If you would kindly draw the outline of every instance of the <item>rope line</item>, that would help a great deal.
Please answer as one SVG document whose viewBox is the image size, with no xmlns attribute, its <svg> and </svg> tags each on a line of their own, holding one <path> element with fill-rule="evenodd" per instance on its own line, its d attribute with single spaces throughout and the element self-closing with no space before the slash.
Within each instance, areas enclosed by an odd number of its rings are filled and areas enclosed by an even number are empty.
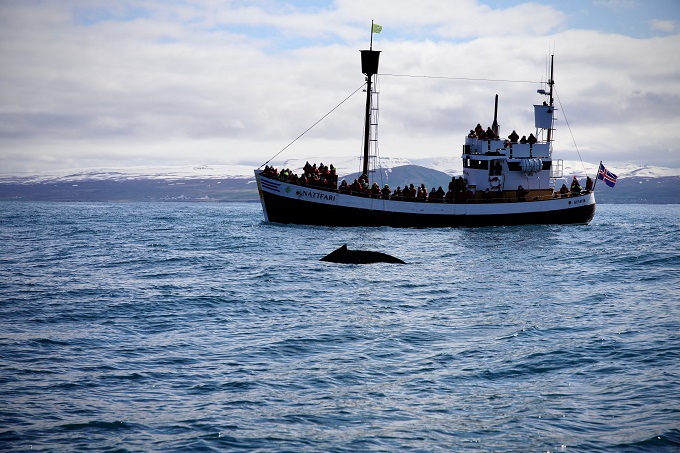
<svg viewBox="0 0 680 453">
<path fill-rule="evenodd" d="M 257 168 L 261 168 L 266 165 L 279 155 L 294 143 L 308 132 L 328 116 L 343 104 L 349 99 L 366 85 L 366 83 L 364 83 L 360 86 L 338 104 L 332 109 L 313 124 L 292 141 L 259 167 Z"/>
<path fill-rule="evenodd" d="M 380 76 L 400 77 L 413 78 L 440 79 L 451 80 L 478 81 L 497 82 L 520 83 L 542 84 L 544 82 L 525 80 L 494 79 L 482 78 L 454 77 L 442 76 L 413 75 L 394 74 L 386 73 L 379 73 Z"/>
<path fill-rule="evenodd" d="M 572 139 L 574 145 L 578 155 L 583 168 L 584 174 L 588 174 L 587 173 L 584 163 L 577 145 L 575 139 L 574 135 L 569 124 L 568 120 L 566 116 L 566 113 L 563 107 L 560 99 L 556 89 L 555 90 L 555 94 L 560 105 L 560 109 L 561 109 L 567 126 L 571 135 Z"/>
</svg>

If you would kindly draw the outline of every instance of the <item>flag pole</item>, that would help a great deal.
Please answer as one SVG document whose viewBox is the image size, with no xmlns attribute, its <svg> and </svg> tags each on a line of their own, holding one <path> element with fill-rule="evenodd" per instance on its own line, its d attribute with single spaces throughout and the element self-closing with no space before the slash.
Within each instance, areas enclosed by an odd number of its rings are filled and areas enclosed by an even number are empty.
<svg viewBox="0 0 680 453">
<path fill-rule="evenodd" d="M 595 181 L 593 185 L 592 191 L 594 192 L 595 190 L 596 185 L 599 178 L 599 174 L 600 170 L 602 167 L 602 161 L 600 161 L 597 172 L 595 176 L 596 176 Z"/>
<path fill-rule="evenodd" d="M 370 48 L 368 49 L 372 50 L 372 41 L 374 22 L 372 19 L 371 29 L 370 44 Z"/>
</svg>

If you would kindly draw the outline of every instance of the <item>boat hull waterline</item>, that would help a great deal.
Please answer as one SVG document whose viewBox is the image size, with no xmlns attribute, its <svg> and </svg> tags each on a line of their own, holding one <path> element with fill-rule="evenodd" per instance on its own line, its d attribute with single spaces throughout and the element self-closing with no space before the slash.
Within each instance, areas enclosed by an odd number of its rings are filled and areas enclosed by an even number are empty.
<svg viewBox="0 0 680 453">
<path fill-rule="evenodd" d="M 255 175 L 264 215 L 266 221 L 285 224 L 299 224 L 333 226 L 444 227 L 468 227 L 536 224 L 588 224 L 595 214 L 595 202 L 594 191 L 568 197 L 534 201 L 512 201 L 497 203 L 440 203 L 393 200 L 358 196 L 297 185 L 265 177 L 256 170 Z"/>
</svg>

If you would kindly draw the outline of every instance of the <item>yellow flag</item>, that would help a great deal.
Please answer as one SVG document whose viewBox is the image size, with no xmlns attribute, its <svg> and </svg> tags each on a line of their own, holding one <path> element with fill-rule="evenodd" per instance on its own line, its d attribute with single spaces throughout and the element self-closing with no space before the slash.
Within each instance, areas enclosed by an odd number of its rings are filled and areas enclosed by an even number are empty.
<svg viewBox="0 0 680 453">
<path fill-rule="evenodd" d="M 372 32 L 378 34 L 382 31 L 382 26 L 377 24 L 373 24 Z"/>
</svg>

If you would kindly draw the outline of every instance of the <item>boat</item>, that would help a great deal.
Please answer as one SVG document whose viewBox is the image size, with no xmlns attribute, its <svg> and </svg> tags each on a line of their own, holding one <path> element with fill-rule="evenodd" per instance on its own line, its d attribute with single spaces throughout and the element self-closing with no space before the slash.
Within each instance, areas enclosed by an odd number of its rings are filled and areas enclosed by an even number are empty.
<svg viewBox="0 0 680 453">
<path fill-rule="evenodd" d="M 380 51 L 373 50 L 372 36 L 370 50 L 361 50 L 362 72 L 365 76 L 366 105 L 364 115 L 362 174 L 351 188 L 337 184 L 337 179 L 329 178 L 330 184 L 313 184 L 310 180 L 287 173 L 281 174 L 264 164 L 254 172 L 265 221 L 273 223 L 336 226 L 444 227 L 466 227 L 541 224 L 587 224 L 593 219 L 596 205 L 592 182 L 589 177 L 584 190 L 574 176 L 571 188 L 565 192 L 566 184 L 557 190 L 557 184 L 564 181 L 562 160 L 553 158 L 553 135 L 555 119 L 553 65 L 554 57 L 550 58 L 550 73 L 544 89 L 537 90 L 544 100 L 534 106 L 535 132 L 526 140 L 519 138 L 514 130 L 506 139 L 500 137 L 497 119 L 499 95 L 495 97 L 494 120 L 492 126 L 484 130 L 479 124 L 465 136 L 461 154 L 463 175 L 452 179 L 448 192 L 424 197 L 415 193 L 401 194 L 380 189 L 377 182 L 368 180 L 374 173 L 368 165 L 376 159 L 369 152 L 377 140 L 377 102 L 373 79 L 378 73 Z"/>
</svg>

